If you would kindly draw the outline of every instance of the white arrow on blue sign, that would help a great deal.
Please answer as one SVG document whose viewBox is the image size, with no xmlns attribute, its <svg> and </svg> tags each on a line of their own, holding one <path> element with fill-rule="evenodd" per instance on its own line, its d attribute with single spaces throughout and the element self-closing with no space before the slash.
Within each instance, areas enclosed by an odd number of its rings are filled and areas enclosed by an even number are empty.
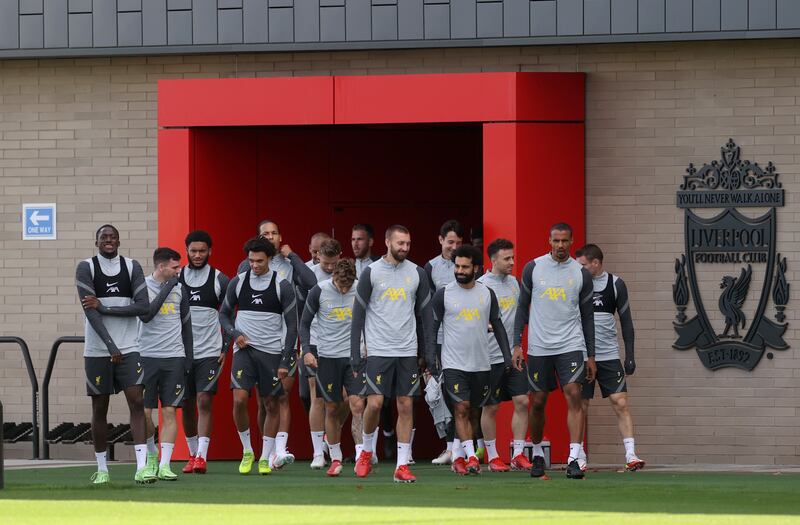
<svg viewBox="0 0 800 525">
<path fill-rule="evenodd" d="M 57 238 L 56 220 L 56 203 L 40 203 L 26 204 L 23 205 L 23 240 L 54 240 Z"/>
</svg>

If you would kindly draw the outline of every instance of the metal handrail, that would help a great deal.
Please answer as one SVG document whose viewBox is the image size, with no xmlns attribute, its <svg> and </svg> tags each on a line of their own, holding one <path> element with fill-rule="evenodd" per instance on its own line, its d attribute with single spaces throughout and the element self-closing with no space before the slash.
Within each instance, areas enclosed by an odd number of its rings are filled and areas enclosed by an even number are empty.
<svg viewBox="0 0 800 525">
<path fill-rule="evenodd" d="M 58 351 L 61 345 L 65 343 L 84 343 L 86 339 L 82 336 L 64 336 L 59 338 L 54 342 L 50 352 L 42 386 L 42 425 L 44 436 L 42 451 L 42 459 L 50 459 L 49 454 L 49 443 L 47 439 L 50 430 L 49 421 L 49 386 Z"/>
<path fill-rule="evenodd" d="M 21 337 L 11 336 L 1 336 L 0 343 L 13 343 L 18 345 L 22 352 L 32 389 L 32 423 L 33 427 L 32 442 L 32 459 L 39 459 L 39 426 L 38 422 L 39 410 L 39 387 L 29 350 L 27 343 Z"/>
</svg>

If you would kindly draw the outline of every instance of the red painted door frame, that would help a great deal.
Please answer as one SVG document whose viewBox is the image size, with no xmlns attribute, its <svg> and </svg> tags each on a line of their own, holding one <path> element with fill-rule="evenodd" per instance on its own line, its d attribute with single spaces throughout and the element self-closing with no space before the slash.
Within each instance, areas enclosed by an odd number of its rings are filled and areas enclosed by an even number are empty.
<svg viewBox="0 0 800 525">
<path fill-rule="evenodd" d="M 528 260 L 547 251 L 547 228 L 555 222 L 568 221 L 575 229 L 576 244 L 585 240 L 584 166 L 584 73 L 482 73 L 460 74 L 280 78 L 163 80 L 158 83 L 158 235 L 159 245 L 181 247 L 185 233 L 194 227 L 195 196 L 192 129 L 202 127 L 465 123 L 483 123 L 483 217 L 485 241 L 501 236 L 511 239 L 517 247 L 517 275 Z M 546 432 L 553 442 L 553 460 L 564 461 L 567 451 L 565 408 L 561 396 L 551 396 Z M 228 449 L 215 457 L 238 457 L 239 451 L 228 407 L 215 407 L 215 426 L 228 428 L 234 437 Z M 506 461 L 510 434 L 510 407 L 504 406 L 498 419 L 498 446 Z"/>
</svg>

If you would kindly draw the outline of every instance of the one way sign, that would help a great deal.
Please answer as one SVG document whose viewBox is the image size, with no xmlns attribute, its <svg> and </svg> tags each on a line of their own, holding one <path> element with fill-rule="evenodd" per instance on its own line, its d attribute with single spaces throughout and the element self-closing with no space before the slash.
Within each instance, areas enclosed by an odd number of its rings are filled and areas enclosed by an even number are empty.
<svg viewBox="0 0 800 525">
<path fill-rule="evenodd" d="M 40 204 L 23 204 L 23 240 L 55 240 L 57 237 L 56 222 L 56 203 L 48 203 Z"/>
</svg>

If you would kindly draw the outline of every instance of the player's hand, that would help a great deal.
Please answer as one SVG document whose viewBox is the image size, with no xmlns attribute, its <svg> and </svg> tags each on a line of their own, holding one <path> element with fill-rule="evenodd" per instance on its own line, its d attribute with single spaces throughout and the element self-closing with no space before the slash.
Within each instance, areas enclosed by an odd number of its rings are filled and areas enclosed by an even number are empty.
<svg viewBox="0 0 800 525">
<path fill-rule="evenodd" d="M 624 362 L 624 366 L 625 374 L 629 376 L 633 375 L 635 371 L 636 367 L 636 365 L 635 361 L 632 357 L 629 359 L 626 358 Z"/>
<path fill-rule="evenodd" d="M 490 333 L 493 333 L 493 326 L 490 324 L 489 323 L 487 331 Z"/>
<path fill-rule="evenodd" d="M 188 358 L 184 359 L 184 371 L 186 378 L 190 375 L 192 367 L 192 360 Z"/>
<path fill-rule="evenodd" d="M 82 306 L 86 309 L 97 309 L 100 304 L 101 304 L 99 300 L 96 296 L 90 295 L 86 295 L 82 300 Z"/>
<path fill-rule="evenodd" d="M 288 244 L 281 245 L 280 252 L 283 256 L 288 258 L 291 253 L 293 253 L 292 249 L 291 248 Z"/>
<path fill-rule="evenodd" d="M 117 364 L 121 363 L 123 359 L 123 355 L 120 353 L 116 353 L 111 355 L 111 359 L 110 359 L 112 363 Z"/>
<path fill-rule="evenodd" d="M 596 376 L 597 368 L 595 357 L 590 357 L 587 359 L 586 374 L 586 382 L 593 382 Z"/>
<path fill-rule="evenodd" d="M 281 381 L 287 378 L 289 370 L 286 368 L 280 367 L 277 372 L 278 373 L 278 377 Z"/>
<path fill-rule="evenodd" d="M 418 367 L 420 370 L 424 370 L 427 368 L 426 359 L 423 357 L 418 357 Z"/>
<path fill-rule="evenodd" d="M 521 347 L 516 345 L 513 350 L 512 361 L 512 366 L 517 370 L 522 372 L 524 360 Z"/>
<path fill-rule="evenodd" d="M 305 353 L 303 357 L 303 361 L 306 366 L 311 368 L 316 369 L 318 365 L 317 360 L 313 354 L 309 352 Z"/>
<path fill-rule="evenodd" d="M 224 351 L 219 357 L 217 360 L 218 364 L 223 364 L 226 356 L 226 354 Z"/>
<path fill-rule="evenodd" d="M 249 342 L 248 338 L 244 335 L 239 335 L 235 340 L 235 344 L 236 344 L 238 348 L 242 349 L 248 346 Z"/>
</svg>

